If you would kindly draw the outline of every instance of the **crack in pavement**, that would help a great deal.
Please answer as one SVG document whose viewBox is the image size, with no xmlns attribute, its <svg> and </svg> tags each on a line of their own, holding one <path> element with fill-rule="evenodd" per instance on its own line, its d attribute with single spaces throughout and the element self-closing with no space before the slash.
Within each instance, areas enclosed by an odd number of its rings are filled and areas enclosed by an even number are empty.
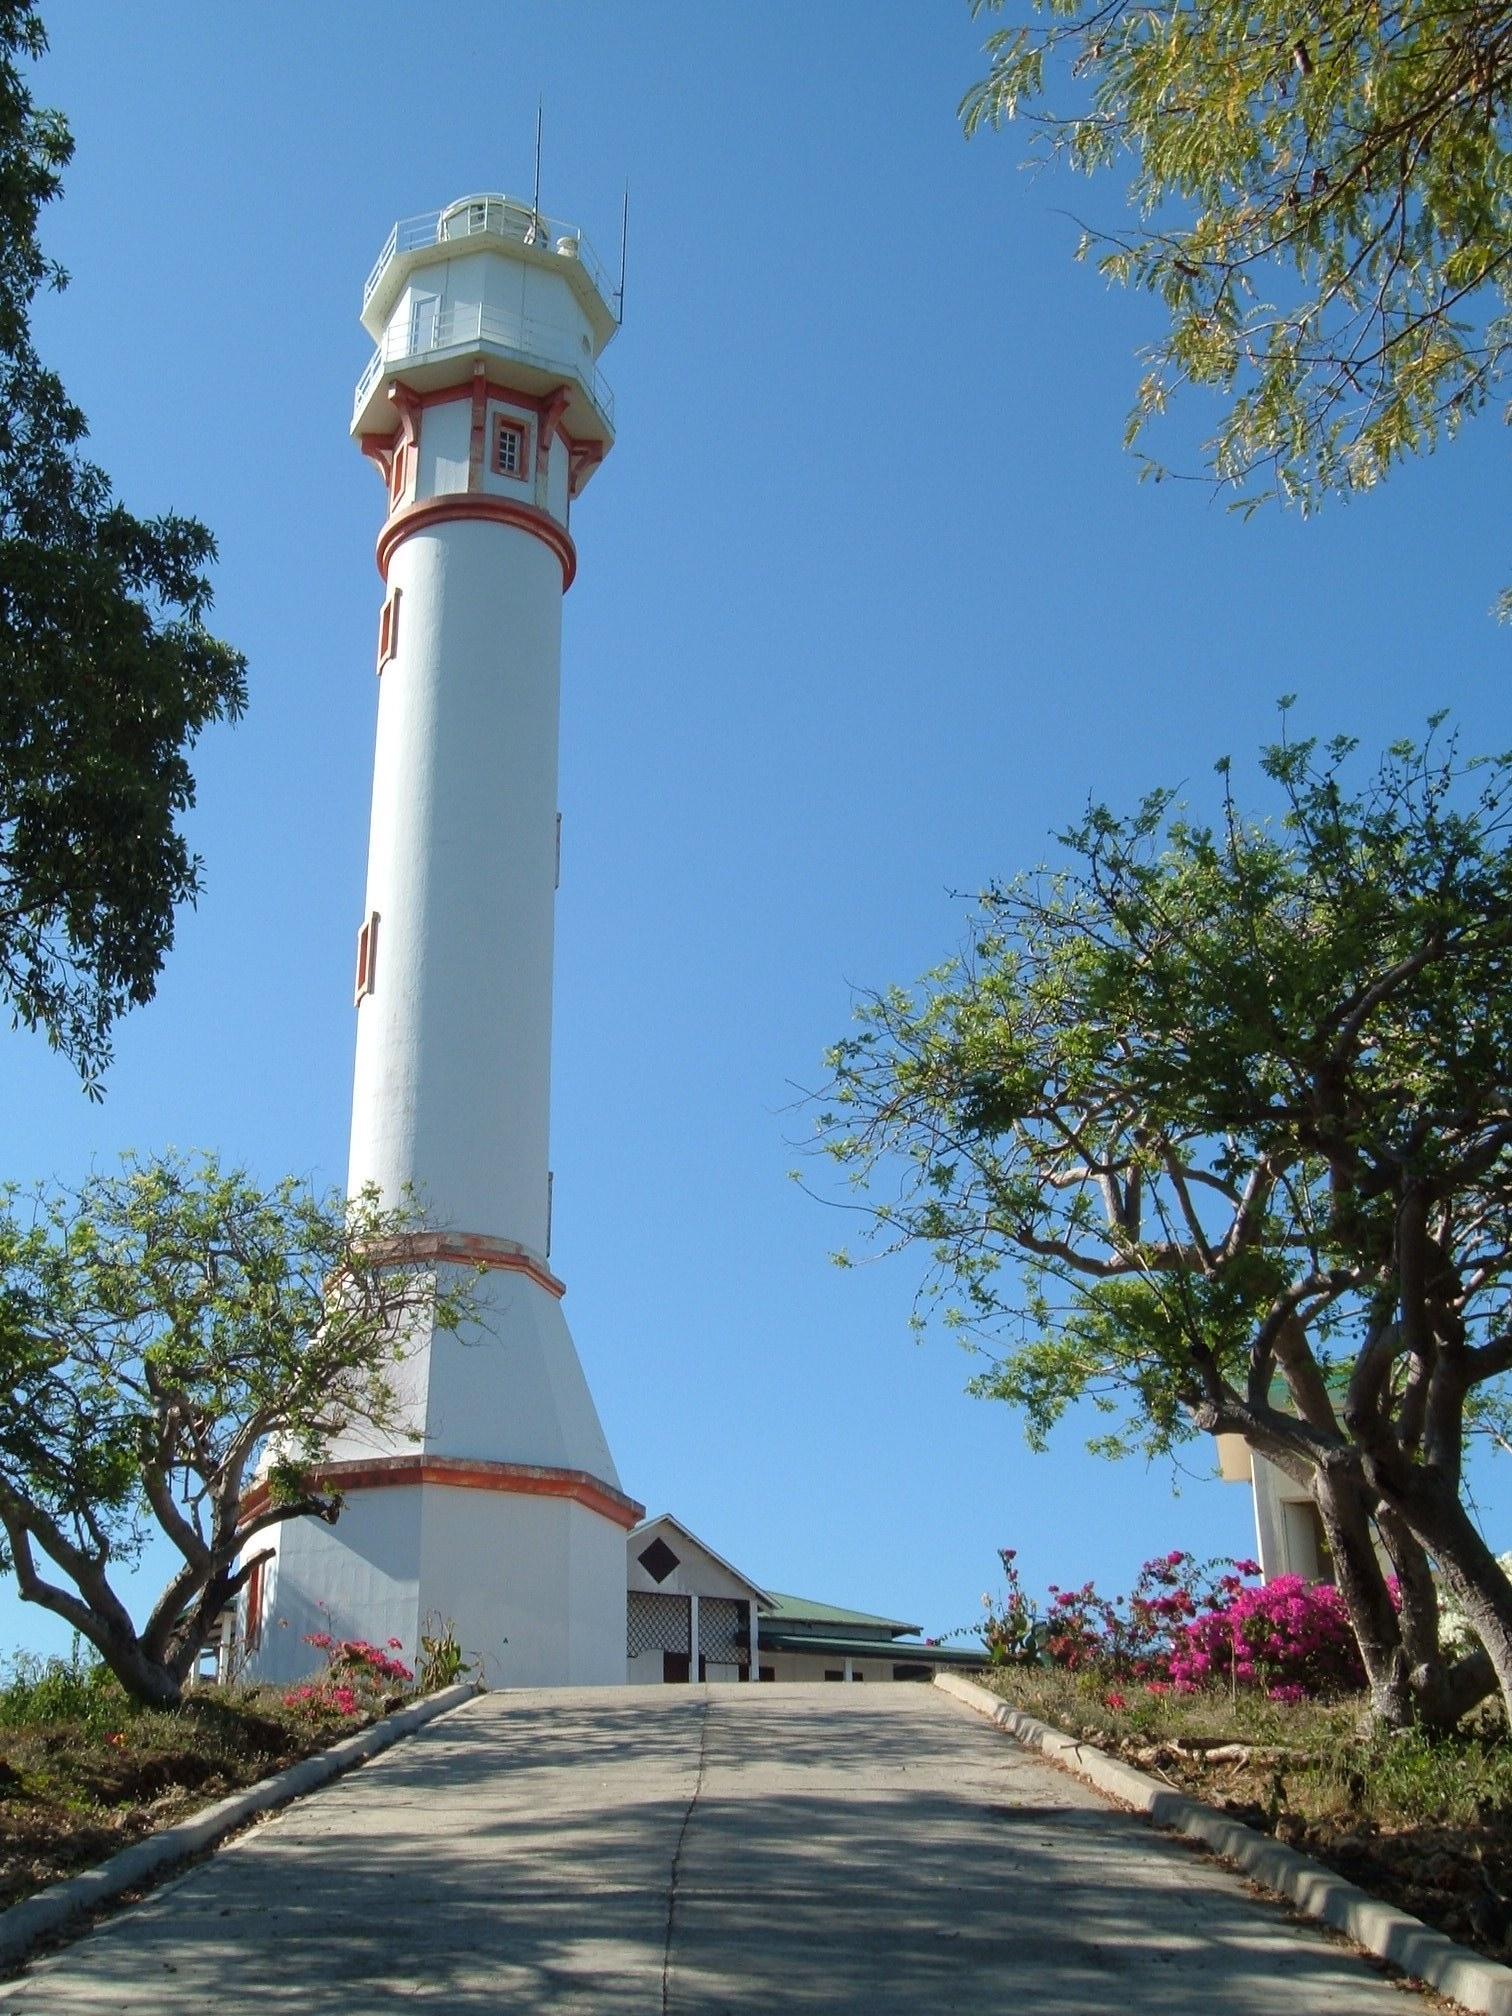
<svg viewBox="0 0 1512 2016">
<path fill-rule="evenodd" d="M 670 1866 L 661 1981 L 661 2016 L 669 2016 L 670 2006 L 672 1954 L 679 1878 L 686 1837 L 703 1788 L 707 1761 L 707 1749 L 712 1697 L 706 1690 L 702 1706 L 697 1767 L 693 1790 L 683 1817 Z"/>
</svg>

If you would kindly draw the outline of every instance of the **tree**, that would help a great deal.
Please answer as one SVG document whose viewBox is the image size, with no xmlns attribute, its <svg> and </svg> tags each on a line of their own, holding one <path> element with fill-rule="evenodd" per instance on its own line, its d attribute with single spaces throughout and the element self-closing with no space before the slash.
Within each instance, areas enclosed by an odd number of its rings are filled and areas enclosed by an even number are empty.
<svg viewBox="0 0 1512 2016">
<path fill-rule="evenodd" d="M 417 1323 L 454 1328 L 469 1302 L 466 1287 L 438 1290 L 433 1275 L 402 1262 L 411 1213 L 382 1209 L 370 1194 L 352 1203 L 318 1198 L 291 1178 L 263 1191 L 243 1172 L 171 1157 L 125 1163 L 120 1175 L 95 1175 L 75 1191 L 5 1192 L 0 1217 L 0 1534 L 22 1596 L 59 1616 L 92 1643 L 131 1693 L 150 1705 L 174 1705 L 216 1620 L 269 1550 L 256 1548 L 257 1536 L 293 1516 L 336 1520 L 341 1504 L 311 1470 L 349 1422 L 392 1427 L 399 1414 L 394 1381 Z M 172 1544 L 180 1563 L 140 1629 L 113 1584 L 155 1527 Z M 271 1445 L 268 1493 L 247 1504 L 251 1466 Z"/>
<path fill-rule="evenodd" d="M 1089 1398 L 1111 1421 L 1095 1448 L 1163 1452 L 1195 1434 L 1235 1433 L 1312 1492 L 1327 1533 L 1381 1720 L 1450 1723 L 1494 1682 L 1512 1705 L 1512 1588 L 1465 1508 L 1462 1467 L 1466 1437 L 1483 1427 L 1503 1434 L 1512 1345 L 1512 756 L 1466 763 L 1436 729 L 1423 747 L 1397 746 L 1363 789 L 1346 782 L 1353 742 L 1277 744 L 1263 754 L 1280 820 L 1246 820 L 1228 793 L 1217 828 L 1194 821 L 1162 790 L 1125 818 L 1097 806 L 1064 838 L 1068 864 L 989 891 L 963 951 L 911 992 L 894 988 L 859 1004 L 860 1031 L 836 1047 L 823 1137 L 884 1244 L 928 1248 L 932 1291 L 958 1299 L 951 1316 L 993 1360 L 974 1388 L 1021 1408 L 1037 1445 L 1073 1403 Z M 1451 1664 L 1439 1651 L 1433 1562 L 1490 1656 Z M 1401 1581 L 1398 1611 L 1370 1541 L 1373 1520 Z"/>
<path fill-rule="evenodd" d="M 1153 346 L 1128 426 L 1132 444 L 1181 386 L 1214 387 L 1229 403 L 1207 452 L 1212 475 L 1250 504 L 1271 493 L 1309 509 L 1329 494 L 1370 488 L 1401 458 L 1431 446 L 1487 403 L 1505 376 L 1512 329 L 1512 8 L 1479 0 L 1318 0 L 1303 11 L 1276 0 L 1030 0 L 986 44 L 991 66 L 961 105 L 967 134 L 1025 113 L 1043 150 L 1089 172 L 1129 159 L 1129 229 L 1083 237 L 1105 276 L 1158 296 L 1170 328 Z M 973 0 L 974 12 L 1002 12 L 1006 0 Z"/>
<path fill-rule="evenodd" d="M 61 116 L 35 107 L 20 66 L 45 50 L 45 34 L 30 0 L 0 0 L 0 994 L 22 1024 L 43 1030 L 97 1095 L 114 1021 L 128 1006 L 150 1000 L 172 936 L 175 910 L 201 887 L 201 863 L 189 850 L 176 821 L 195 801 L 186 754 L 208 723 L 240 717 L 246 699 L 244 659 L 204 628 L 215 542 L 203 524 L 173 515 L 139 520 L 114 499 L 108 477 L 81 454 L 87 424 L 56 375 L 42 366 L 31 339 L 28 311 L 41 286 L 62 287 L 66 277 L 40 250 L 36 228 L 41 206 L 55 197 L 73 145 Z"/>
</svg>

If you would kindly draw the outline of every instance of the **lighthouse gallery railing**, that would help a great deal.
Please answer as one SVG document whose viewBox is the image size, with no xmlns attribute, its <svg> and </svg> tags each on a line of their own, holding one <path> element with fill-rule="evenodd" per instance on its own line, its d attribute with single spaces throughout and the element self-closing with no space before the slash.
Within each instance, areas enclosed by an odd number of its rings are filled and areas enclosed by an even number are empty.
<svg viewBox="0 0 1512 2016">
<path fill-rule="evenodd" d="M 481 344 L 496 347 L 514 359 L 549 373 L 576 378 L 584 387 L 610 427 L 614 427 L 614 397 L 600 371 L 586 358 L 573 358 L 572 351 L 579 339 L 571 332 L 515 314 L 478 307 L 466 307 L 417 315 L 409 327 L 390 328 L 359 380 L 354 399 L 354 416 L 361 412 L 377 378 L 387 365 L 421 359 L 452 349 Z"/>
<path fill-rule="evenodd" d="M 589 241 L 577 227 L 532 211 L 530 206 L 509 198 L 490 197 L 473 200 L 395 223 L 363 287 L 364 308 L 392 259 L 399 254 L 477 235 L 489 235 L 528 243 L 532 236 L 552 246 L 569 240 L 606 306 L 612 310 L 616 296 L 605 270 Z"/>
</svg>

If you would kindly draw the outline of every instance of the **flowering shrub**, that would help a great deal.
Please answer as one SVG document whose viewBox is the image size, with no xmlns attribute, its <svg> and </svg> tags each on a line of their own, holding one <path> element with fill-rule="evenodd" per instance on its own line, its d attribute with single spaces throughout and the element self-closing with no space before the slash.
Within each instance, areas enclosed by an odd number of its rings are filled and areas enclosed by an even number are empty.
<svg viewBox="0 0 1512 2016">
<path fill-rule="evenodd" d="M 1199 1560 L 1179 1549 L 1146 1561 L 1128 1597 L 1105 1598 L 1090 1581 L 1070 1590 L 1050 1586 L 1048 1610 L 1042 1617 L 1023 1589 L 1012 1548 L 1000 1552 L 1008 1591 L 1001 1607 L 984 1598 L 988 1614 L 981 1633 L 994 1664 L 1050 1664 L 1103 1682 L 1138 1683 L 1151 1695 L 1194 1692 L 1208 1684 L 1261 1689 L 1282 1703 L 1359 1688 L 1365 1677 L 1344 1604 L 1335 1589 L 1288 1576 L 1258 1588 L 1249 1580 L 1261 1572 L 1255 1561 Z M 1104 1705 L 1125 1705 L 1125 1695 L 1115 1689 L 1103 1693 Z"/>
<path fill-rule="evenodd" d="M 401 1641 L 392 1637 L 384 1650 L 364 1640 L 338 1640 L 327 1632 L 306 1634 L 305 1642 L 326 1654 L 326 1671 L 319 1680 L 292 1689 L 283 1696 L 285 1706 L 302 1710 L 313 1716 L 330 1715 L 346 1718 L 377 1711 L 391 1694 L 411 1686 L 415 1675 L 393 1654 L 402 1649 Z"/>
<path fill-rule="evenodd" d="M 987 1615 L 980 1629 L 992 1664 L 1034 1664 L 1039 1656 L 1036 1612 L 1025 1594 L 1016 1565 L 1016 1549 L 1004 1548 L 998 1552 L 1008 1592 L 1002 1606 L 995 1606 L 989 1593 L 983 1593 L 982 1603 Z"/>
<path fill-rule="evenodd" d="M 1265 1689 L 1272 1699 L 1284 1702 L 1360 1688 L 1366 1678 L 1343 1600 L 1330 1584 L 1310 1584 L 1295 1576 L 1281 1576 L 1261 1588 L 1240 1586 L 1226 1593 L 1223 1602 L 1185 1626 L 1169 1660 L 1169 1679 L 1178 1692 L 1217 1682 Z"/>
<path fill-rule="evenodd" d="M 1051 1585 L 1049 1610 L 1042 1619 L 1023 1590 L 1012 1548 L 1000 1551 L 1008 1595 L 1000 1609 L 984 1596 L 987 1616 L 981 1632 L 994 1663 L 1031 1664 L 1043 1660 L 1069 1671 L 1093 1670 L 1114 1679 L 1164 1679 L 1170 1655 L 1187 1623 L 1241 1587 L 1243 1575 L 1259 1572 L 1251 1562 L 1201 1561 L 1178 1549 L 1145 1562 L 1129 1597 L 1106 1598 L 1089 1582 L 1070 1590 Z"/>
</svg>

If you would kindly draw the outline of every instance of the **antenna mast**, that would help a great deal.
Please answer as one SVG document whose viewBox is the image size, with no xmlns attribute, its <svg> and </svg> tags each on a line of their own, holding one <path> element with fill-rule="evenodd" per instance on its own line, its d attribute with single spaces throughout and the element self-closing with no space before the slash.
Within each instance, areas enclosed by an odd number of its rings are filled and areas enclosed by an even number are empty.
<svg viewBox="0 0 1512 2016">
<path fill-rule="evenodd" d="M 534 159 L 534 182 L 532 212 L 532 241 L 540 242 L 540 199 L 543 105 L 543 101 L 538 98 Z"/>
<path fill-rule="evenodd" d="M 627 240 L 628 232 L 628 214 L 629 192 L 627 180 L 624 193 L 622 211 L 622 223 L 620 247 L 620 271 L 617 295 L 616 320 L 622 325 L 623 321 Z"/>
</svg>

